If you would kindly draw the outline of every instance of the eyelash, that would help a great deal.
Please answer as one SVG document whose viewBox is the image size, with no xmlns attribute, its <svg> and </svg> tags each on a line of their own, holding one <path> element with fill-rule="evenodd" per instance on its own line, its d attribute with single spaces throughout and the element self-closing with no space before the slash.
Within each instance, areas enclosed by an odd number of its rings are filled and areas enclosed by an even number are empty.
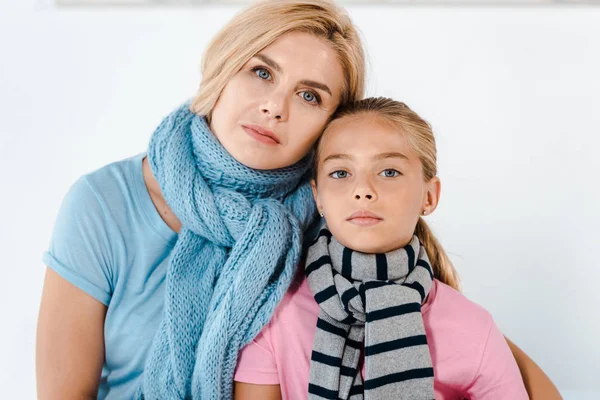
<svg viewBox="0 0 600 400">
<path fill-rule="evenodd" d="M 257 66 L 253 68 L 252 67 L 252 72 L 259 78 L 262 80 L 265 80 L 258 75 L 258 71 L 262 70 L 266 71 L 269 75 L 271 78 L 272 76 L 272 74 L 268 68 L 261 66 Z"/>
<path fill-rule="evenodd" d="M 394 178 L 403 174 L 401 172 L 391 168 L 389 168 L 384 170 L 378 175 L 385 177 L 386 178 Z M 397 174 L 391 177 L 383 175 L 386 171 L 392 171 L 396 173 Z"/>
<path fill-rule="evenodd" d="M 321 99 L 319 95 L 315 92 L 310 90 L 305 90 L 307 91 L 303 91 L 300 93 L 309 93 L 314 97 L 314 101 L 312 102 L 307 101 L 303 99 L 305 101 L 311 105 L 316 106 L 321 104 Z"/>
<path fill-rule="evenodd" d="M 402 173 L 396 169 L 388 168 L 379 173 L 378 175 L 387 178 L 394 178 L 402 175 Z M 343 179 L 349 175 L 350 174 L 346 171 L 342 170 L 337 170 L 329 174 L 330 177 L 334 179 Z M 395 172 L 395 176 L 388 176 L 382 175 L 387 171 L 391 171 Z M 342 172 L 346 174 L 346 176 L 344 177 L 335 177 L 334 175 L 339 173 Z"/>
<path fill-rule="evenodd" d="M 310 105 L 315 106 L 320 105 L 322 102 L 321 98 L 318 94 L 317 92 L 310 90 L 305 90 L 299 93 L 309 93 L 314 97 L 314 101 L 310 102 L 303 99 L 304 101 Z M 261 66 L 256 66 L 251 70 L 259 79 L 264 80 L 268 80 L 262 78 L 258 75 L 258 71 L 262 70 L 266 71 L 269 75 L 271 77 L 272 77 L 272 73 L 271 72 L 267 67 Z"/>
<path fill-rule="evenodd" d="M 348 175 L 350 174 L 346 171 L 342 170 L 337 170 L 329 174 L 330 177 L 334 179 L 343 179 L 345 178 L 335 177 L 334 178 L 334 174 L 336 174 L 340 172 L 346 173 Z"/>
</svg>

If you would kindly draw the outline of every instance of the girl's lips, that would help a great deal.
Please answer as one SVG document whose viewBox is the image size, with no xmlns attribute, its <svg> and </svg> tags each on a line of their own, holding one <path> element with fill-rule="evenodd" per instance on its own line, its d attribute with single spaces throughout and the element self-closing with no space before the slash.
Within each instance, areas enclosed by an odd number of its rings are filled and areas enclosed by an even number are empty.
<svg viewBox="0 0 600 400">
<path fill-rule="evenodd" d="M 381 222 L 383 219 L 377 215 L 371 212 L 362 210 L 364 211 L 358 211 L 352 214 L 347 220 L 347 221 L 356 225 L 363 226 L 369 226 L 374 225 Z"/>
<path fill-rule="evenodd" d="M 378 218 L 366 217 L 356 217 L 358 218 L 353 218 L 346 220 L 349 222 L 356 225 L 363 226 L 370 226 L 375 225 L 381 222 L 382 222 L 382 220 Z"/>
</svg>

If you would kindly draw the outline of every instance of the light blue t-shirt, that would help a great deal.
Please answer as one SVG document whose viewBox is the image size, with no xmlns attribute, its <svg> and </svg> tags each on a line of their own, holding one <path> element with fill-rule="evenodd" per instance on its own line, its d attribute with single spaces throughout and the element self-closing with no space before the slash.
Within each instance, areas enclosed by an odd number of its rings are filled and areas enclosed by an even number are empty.
<svg viewBox="0 0 600 400">
<path fill-rule="evenodd" d="M 71 188 L 64 199 L 56 221 L 49 250 L 44 255 L 44 262 L 65 279 L 108 307 L 104 325 L 105 345 L 105 358 L 98 395 L 99 400 L 132 399 L 140 383 L 146 358 L 161 320 L 164 300 L 164 283 L 170 255 L 177 239 L 177 234 L 167 226 L 156 210 L 145 185 L 142 169 L 142 163 L 145 153 L 134 157 L 108 165 L 79 179 Z M 310 244 L 310 238 L 315 237 L 323 222 L 318 219 L 305 233 L 305 245 Z"/>
<path fill-rule="evenodd" d="M 142 170 L 143 154 L 104 167 L 81 178 L 73 185 L 64 199 L 56 222 L 49 250 L 44 255 L 44 262 L 65 279 L 108 307 L 104 326 L 105 344 L 105 358 L 98 395 L 99 399 L 120 400 L 133 398 L 141 377 L 146 357 L 162 317 L 164 285 L 169 258 L 178 235 L 168 227 L 156 210 L 145 185 Z"/>
</svg>

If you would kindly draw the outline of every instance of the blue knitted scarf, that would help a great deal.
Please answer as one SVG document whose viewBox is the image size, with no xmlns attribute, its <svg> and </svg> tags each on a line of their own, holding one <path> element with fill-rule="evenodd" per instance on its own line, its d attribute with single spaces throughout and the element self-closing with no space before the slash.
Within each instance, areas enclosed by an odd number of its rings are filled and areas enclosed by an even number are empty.
<svg viewBox="0 0 600 400">
<path fill-rule="evenodd" d="M 168 266 L 163 317 L 146 362 L 142 384 L 137 393 L 137 399 L 228 399 L 232 398 L 233 376 L 239 350 L 253 339 L 270 319 L 275 307 L 288 289 L 302 252 L 302 234 L 314 217 L 315 208 L 308 182 L 310 165 L 309 156 L 292 166 L 275 170 L 253 170 L 236 161 L 222 146 L 211 132 L 204 117 L 193 114 L 186 103 L 167 117 L 153 134 L 148 151 L 149 162 L 167 203 L 181 222 L 182 227 Z"/>
</svg>

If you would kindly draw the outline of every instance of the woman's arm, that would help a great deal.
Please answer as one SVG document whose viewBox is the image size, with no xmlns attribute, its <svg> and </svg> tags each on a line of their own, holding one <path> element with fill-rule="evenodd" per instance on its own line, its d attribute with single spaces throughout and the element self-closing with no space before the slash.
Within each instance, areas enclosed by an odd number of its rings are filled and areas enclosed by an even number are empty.
<svg viewBox="0 0 600 400">
<path fill-rule="evenodd" d="M 104 338 L 103 334 L 106 306 L 65 280 L 52 269 L 47 268 L 38 321 L 36 358 L 37 391 L 39 400 L 69 399 L 78 400 L 96 399 L 104 358 Z"/>
<path fill-rule="evenodd" d="M 234 391 L 234 400 L 282 400 L 280 389 L 280 385 L 263 385 L 235 382 Z"/>
<path fill-rule="evenodd" d="M 563 400 L 559 392 L 549 378 L 533 360 L 526 355 L 523 351 L 507 338 L 505 337 L 506 342 L 507 342 L 520 370 L 526 389 L 531 400 Z"/>
</svg>

